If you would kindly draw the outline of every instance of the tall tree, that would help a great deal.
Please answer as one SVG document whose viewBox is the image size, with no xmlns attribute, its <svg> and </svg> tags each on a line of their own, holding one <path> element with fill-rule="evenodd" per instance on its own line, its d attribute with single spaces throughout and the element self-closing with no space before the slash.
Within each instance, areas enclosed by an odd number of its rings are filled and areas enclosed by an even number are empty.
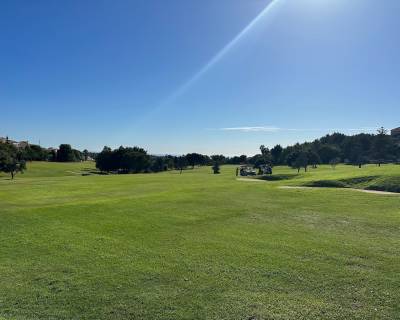
<svg viewBox="0 0 400 320">
<path fill-rule="evenodd" d="M 308 162 L 313 168 L 317 168 L 317 164 L 318 166 L 321 162 L 319 155 L 315 151 L 310 149 L 310 150 L 307 151 L 307 154 Z"/>
<path fill-rule="evenodd" d="M 298 171 L 299 173 L 300 169 L 300 168 L 304 168 L 304 171 L 307 172 L 307 168 L 309 164 L 309 161 L 307 152 L 301 151 L 296 158 L 294 162 L 294 167 L 299 170 Z"/>
<path fill-rule="evenodd" d="M 180 174 L 182 174 L 183 169 L 187 167 L 188 164 L 187 159 L 185 156 L 178 156 L 180 157 L 176 157 L 175 168 L 176 168 L 180 170 Z"/>
<path fill-rule="evenodd" d="M 103 172 L 109 172 L 114 170 L 116 166 L 113 166 L 112 157 L 112 151 L 110 147 L 105 146 L 102 151 L 97 155 L 96 160 L 96 168 Z"/>
<path fill-rule="evenodd" d="M 96 166 L 99 170 L 107 172 L 128 173 L 132 173 L 147 172 L 151 171 L 151 161 L 150 157 L 144 149 L 137 147 L 126 147 L 128 148 L 122 147 L 112 151 L 109 147 L 104 147 L 103 151 L 96 157 Z"/>
<path fill-rule="evenodd" d="M 220 172 L 220 165 L 218 161 L 215 161 L 212 167 L 214 174 L 219 174 Z"/>
<path fill-rule="evenodd" d="M 89 151 L 86 149 L 84 149 L 82 153 L 84 158 L 84 161 L 87 161 L 89 157 Z"/>
<path fill-rule="evenodd" d="M 323 164 L 329 164 L 330 160 L 340 157 L 340 149 L 337 147 L 333 145 L 322 145 L 318 151 L 318 154 Z"/>
<path fill-rule="evenodd" d="M 247 161 L 247 157 L 246 155 L 242 155 L 240 156 L 239 157 L 239 164 L 245 164 Z"/>
<path fill-rule="evenodd" d="M 194 169 L 195 166 L 200 165 L 205 165 L 207 161 L 205 156 L 201 154 L 197 153 L 190 153 L 186 155 L 186 158 L 189 165 Z"/>
<path fill-rule="evenodd" d="M 299 150 L 297 151 L 293 151 L 288 157 L 288 165 L 291 167 L 297 169 L 299 173 L 300 172 L 300 168 L 304 168 L 306 172 L 309 164 L 308 154 L 307 151 L 303 150 Z"/>
<path fill-rule="evenodd" d="M 335 158 L 330 161 L 330 164 L 332 168 L 333 169 L 337 168 L 336 167 L 340 162 L 340 158 Z"/>
<path fill-rule="evenodd" d="M 211 159 L 213 162 L 219 162 L 217 163 L 222 164 L 224 163 L 226 159 L 225 156 L 221 155 L 213 155 L 212 154 Z"/>
<path fill-rule="evenodd" d="M 264 164 L 268 164 L 268 165 L 272 164 L 272 159 L 270 149 L 261 144 L 260 149 L 262 156 Z"/>
<path fill-rule="evenodd" d="M 60 162 L 71 162 L 75 161 L 75 156 L 73 151 L 71 145 L 67 144 L 61 144 L 57 152 L 57 161 Z"/>
<path fill-rule="evenodd" d="M 391 137 L 387 134 L 388 132 L 385 128 L 381 127 L 381 128 L 377 130 L 377 134 L 374 139 L 372 146 L 372 154 L 380 167 L 381 163 L 385 162 L 385 161 L 390 159 L 392 156 L 390 151 Z"/>
<path fill-rule="evenodd" d="M 274 146 L 271 150 L 272 163 L 275 165 L 281 164 L 280 163 L 283 150 L 282 146 L 278 144 L 279 145 Z"/>
</svg>

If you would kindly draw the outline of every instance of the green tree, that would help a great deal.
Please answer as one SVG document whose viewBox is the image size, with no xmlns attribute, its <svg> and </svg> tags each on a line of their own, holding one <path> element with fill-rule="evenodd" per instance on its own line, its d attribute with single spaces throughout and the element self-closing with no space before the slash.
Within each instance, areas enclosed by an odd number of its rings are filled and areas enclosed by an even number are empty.
<svg viewBox="0 0 400 320">
<path fill-rule="evenodd" d="M 71 145 L 67 144 L 61 144 L 57 152 L 57 161 L 60 162 L 71 162 L 75 161 L 75 156 L 73 151 Z"/>
<path fill-rule="evenodd" d="M 329 164 L 331 165 L 332 169 L 335 169 L 336 167 L 340 162 L 340 158 L 333 158 L 335 159 L 331 159 Z"/>
<path fill-rule="evenodd" d="M 78 151 L 80 150 L 72 149 L 73 156 L 73 160 L 71 161 L 77 162 L 82 161 L 84 160 L 84 156 L 83 156 L 82 152 Z"/>
<path fill-rule="evenodd" d="M 220 174 L 220 165 L 218 161 L 215 161 L 212 167 L 214 174 Z"/>
<path fill-rule="evenodd" d="M 247 157 L 246 155 L 242 155 L 240 156 L 239 157 L 239 164 L 243 164 L 247 163 Z"/>
<path fill-rule="evenodd" d="M 272 164 L 277 165 L 281 163 L 281 158 L 283 150 L 282 146 L 278 144 L 279 145 L 277 145 L 271 149 Z"/>
<path fill-rule="evenodd" d="M 176 169 L 180 170 L 180 174 L 182 174 L 183 169 L 185 169 L 187 167 L 188 163 L 186 156 L 178 156 L 180 157 L 176 157 L 174 162 L 176 163 L 174 165 Z"/>
<path fill-rule="evenodd" d="M 122 147 L 112 151 L 109 147 L 104 147 L 103 151 L 96 157 L 96 166 L 99 170 L 107 172 L 128 173 L 132 173 L 147 172 L 151 171 L 151 161 L 150 157 L 144 149 L 137 147 Z"/>
<path fill-rule="evenodd" d="M 206 157 L 204 155 L 197 153 L 190 153 L 186 155 L 186 159 L 189 165 L 193 167 L 192 168 L 193 170 L 196 165 L 205 165 L 207 161 Z"/>
<path fill-rule="evenodd" d="M 271 153 L 269 149 L 263 145 L 262 146 L 261 144 L 260 149 L 262 156 L 264 164 L 272 164 L 272 158 Z"/>
<path fill-rule="evenodd" d="M 112 158 L 112 151 L 110 147 L 105 146 L 102 151 L 102 152 L 99 153 L 96 158 L 96 168 L 103 172 L 110 172 L 116 167 L 113 167 Z"/>
<path fill-rule="evenodd" d="M 14 179 L 14 176 L 19 172 L 23 173 L 26 168 L 26 161 L 22 158 L 22 154 L 12 145 L 7 143 L 0 143 L 0 171 L 11 174 L 11 179 Z"/>
<path fill-rule="evenodd" d="M 248 159 L 248 162 L 252 164 L 254 168 L 258 168 L 258 169 L 263 165 L 267 164 L 265 160 L 265 158 L 262 154 L 258 154 Z"/>
<path fill-rule="evenodd" d="M 373 141 L 372 148 L 372 155 L 377 162 L 379 167 L 384 162 L 391 159 L 393 155 L 391 151 L 391 144 L 393 143 L 391 137 L 387 134 L 388 132 L 385 128 L 381 127 L 381 128 L 377 130 L 377 134 L 374 139 Z"/>
<path fill-rule="evenodd" d="M 313 168 L 317 168 L 317 165 L 321 163 L 320 157 L 319 157 L 318 153 L 317 153 L 313 150 L 308 150 L 307 153 L 308 162 Z"/>
<path fill-rule="evenodd" d="M 84 158 L 84 161 L 87 161 L 89 157 L 89 151 L 86 149 L 84 149 L 82 153 Z"/>
<path fill-rule="evenodd" d="M 24 148 L 20 149 L 20 151 L 24 160 L 29 161 L 45 161 L 49 159 L 49 152 L 38 145 L 30 144 Z"/>
<path fill-rule="evenodd" d="M 150 170 L 153 172 L 159 172 L 168 170 L 168 166 L 167 162 L 165 158 L 160 156 L 153 156 L 155 157 L 151 157 L 151 165 Z"/>
<path fill-rule="evenodd" d="M 333 145 L 322 145 L 318 151 L 318 153 L 322 163 L 327 164 L 328 164 L 330 160 L 335 158 L 340 157 L 340 149 L 337 147 Z"/>
<path fill-rule="evenodd" d="M 225 156 L 221 155 L 213 155 L 212 154 L 211 159 L 214 163 L 217 162 L 220 164 L 221 164 L 225 163 L 226 159 Z"/>
<path fill-rule="evenodd" d="M 307 169 L 307 168 L 309 164 L 308 154 L 306 151 L 302 150 L 298 151 L 296 151 L 290 154 L 288 158 L 288 163 L 291 167 L 297 169 L 299 173 L 300 171 L 301 170 L 299 169 L 304 168 L 306 173 Z"/>
</svg>

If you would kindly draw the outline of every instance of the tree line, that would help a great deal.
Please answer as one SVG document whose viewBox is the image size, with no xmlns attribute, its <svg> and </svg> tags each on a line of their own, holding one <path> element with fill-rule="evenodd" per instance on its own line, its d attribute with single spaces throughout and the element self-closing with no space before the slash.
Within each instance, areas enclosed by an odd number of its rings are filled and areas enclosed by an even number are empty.
<svg viewBox="0 0 400 320">
<path fill-rule="evenodd" d="M 220 171 L 220 165 L 227 164 L 242 164 L 247 162 L 248 158 L 244 155 L 230 158 L 223 155 L 212 155 L 210 156 L 198 153 L 190 153 L 178 156 L 174 155 L 150 155 L 143 148 L 137 147 L 120 147 L 113 150 L 106 146 L 100 153 L 95 156 L 96 166 L 100 171 L 110 173 L 143 173 L 158 172 L 170 170 L 179 170 L 181 174 L 183 170 L 192 169 L 198 166 L 212 166 L 212 170 L 217 175 Z"/>
<path fill-rule="evenodd" d="M 149 156 L 145 150 L 137 147 L 131 148 L 121 147 L 115 150 L 105 147 L 101 153 L 96 156 L 96 166 L 100 171 L 125 173 L 136 172 L 156 172 L 174 169 L 181 170 L 197 166 L 212 165 L 214 173 L 219 173 L 219 165 L 228 164 L 240 165 L 245 164 L 258 168 L 262 165 L 276 166 L 281 165 L 287 165 L 298 170 L 302 168 L 307 171 L 308 167 L 315 167 L 320 164 L 330 164 L 333 168 L 339 163 L 343 163 L 361 166 L 368 163 L 375 163 L 379 166 L 383 163 L 400 162 L 400 141 L 388 134 L 387 129 L 381 128 L 374 134 L 367 134 L 347 135 L 340 133 L 329 134 L 311 142 L 297 143 L 291 146 L 283 147 L 279 144 L 270 149 L 262 145 L 258 154 L 250 157 L 244 155 L 229 157 L 222 155 L 214 155 L 210 156 L 197 153 L 191 153 L 181 156 Z"/>
<path fill-rule="evenodd" d="M 282 165 L 287 165 L 298 170 L 302 168 L 306 171 L 309 166 L 315 167 L 320 164 L 329 164 L 334 167 L 339 163 L 353 164 L 359 166 L 369 163 L 375 163 L 379 166 L 383 163 L 400 162 L 400 143 L 399 139 L 389 135 L 386 129 L 380 128 L 376 134 L 359 134 L 350 136 L 340 133 L 329 134 L 311 142 L 297 143 L 291 146 L 283 147 L 279 144 L 270 149 L 264 145 L 260 146 L 260 152 L 250 157 L 244 155 L 229 157 L 222 155 L 214 155 L 210 156 L 197 153 L 190 153 L 180 156 L 168 155 L 158 156 L 149 154 L 141 147 L 121 147 L 113 150 L 107 146 L 99 153 L 94 153 L 87 150 L 80 151 L 73 148 L 68 144 L 61 144 L 58 149 L 45 149 L 37 145 L 30 145 L 24 148 L 18 148 L 9 143 L 0 143 L 0 171 L 10 173 L 12 179 L 16 173 L 25 171 L 27 161 L 77 162 L 92 159 L 96 161 L 96 167 L 103 172 L 124 173 L 157 172 L 169 170 L 182 170 L 199 166 L 212 166 L 214 173 L 219 173 L 219 165 L 228 164 L 238 165 L 245 164 L 250 165 L 256 168 L 266 164 L 271 166 Z"/>
<path fill-rule="evenodd" d="M 164 155 L 162 156 L 150 155 L 143 148 L 137 147 L 124 147 L 122 146 L 113 150 L 106 146 L 95 158 L 97 168 L 102 172 L 125 173 L 158 172 L 170 170 L 183 170 L 189 168 L 193 168 L 196 166 L 211 165 L 213 161 L 211 157 L 197 153 L 190 153 L 182 156 Z"/>
<path fill-rule="evenodd" d="M 94 157 L 96 153 L 91 153 L 85 149 L 83 152 L 72 148 L 69 144 L 61 144 L 57 150 L 53 149 L 46 149 L 33 144 L 22 147 L 18 147 L 13 144 L 6 141 L 7 142 L 0 142 L 0 172 L 10 173 L 12 180 L 17 172 L 24 172 L 26 169 L 26 162 L 33 161 L 69 162 L 78 162 L 88 160 L 89 157 Z"/>
<path fill-rule="evenodd" d="M 400 139 L 389 135 L 387 130 L 382 127 L 374 134 L 367 134 L 363 133 L 349 136 L 341 133 L 337 133 L 329 134 L 312 142 L 299 143 L 284 148 L 280 145 L 276 145 L 270 150 L 264 146 L 260 146 L 261 153 L 248 160 L 256 166 L 258 163 L 263 161 L 272 165 L 288 165 L 299 170 L 304 167 L 305 172 L 310 165 L 314 167 L 320 164 L 329 164 L 334 167 L 339 163 L 351 164 L 360 167 L 365 164 L 371 163 L 379 166 L 384 163 L 400 163 Z"/>
<path fill-rule="evenodd" d="M 47 149 L 43 148 L 37 145 L 30 145 L 20 150 L 23 156 L 26 161 L 39 161 L 62 162 L 76 162 L 85 161 L 95 156 L 96 153 L 90 152 L 88 150 L 80 151 L 76 149 L 72 148 L 70 144 L 62 144 L 56 149 L 51 148 Z"/>
</svg>

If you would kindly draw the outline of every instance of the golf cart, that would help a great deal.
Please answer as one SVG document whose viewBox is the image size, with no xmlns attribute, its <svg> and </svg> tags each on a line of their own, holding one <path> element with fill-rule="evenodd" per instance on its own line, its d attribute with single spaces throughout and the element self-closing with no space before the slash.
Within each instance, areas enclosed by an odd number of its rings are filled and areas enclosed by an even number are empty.
<svg viewBox="0 0 400 320">
<path fill-rule="evenodd" d="M 272 175 L 272 167 L 270 165 L 266 164 L 264 165 L 262 165 L 258 168 L 260 168 L 260 173 L 263 175 Z"/>
<path fill-rule="evenodd" d="M 254 176 L 256 175 L 256 171 L 251 167 L 246 165 L 242 165 L 241 167 L 240 165 L 240 176 Z"/>
</svg>

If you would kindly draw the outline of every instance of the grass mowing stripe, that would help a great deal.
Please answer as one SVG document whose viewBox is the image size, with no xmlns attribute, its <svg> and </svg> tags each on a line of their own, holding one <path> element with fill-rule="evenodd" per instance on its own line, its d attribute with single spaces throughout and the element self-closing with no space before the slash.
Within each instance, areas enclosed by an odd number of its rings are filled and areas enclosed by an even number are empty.
<svg viewBox="0 0 400 320">
<path fill-rule="evenodd" d="M 366 319 L 371 318 L 394 319 L 399 317 L 400 281 L 398 275 L 400 271 L 399 237 L 400 225 L 399 198 L 350 192 L 341 189 L 317 190 L 280 190 L 277 186 L 305 184 L 314 181 L 352 179 L 360 184 L 396 178 L 400 167 L 386 165 L 381 167 L 367 166 L 361 169 L 338 165 L 335 171 L 326 166 L 300 174 L 288 168 L 278 167 L 273 170 L 279 179 L 257 183 L 244 183 L 235 179 L 235 166 L 223 166 L 221 175 L 213 175 L 210 168 L 155 174 L 108 176 L 82 176 L 70 174 L 66 171 L 83 172 L 94 165 L 86 163 L 73 164 L 31 163 L 25 175 L 18 175 L 15 181 L 0 179 L 0 315 L 8 319 L 307 319 Z M 379 177 L 367 182 L 361 177 Z"/>
</svg>

